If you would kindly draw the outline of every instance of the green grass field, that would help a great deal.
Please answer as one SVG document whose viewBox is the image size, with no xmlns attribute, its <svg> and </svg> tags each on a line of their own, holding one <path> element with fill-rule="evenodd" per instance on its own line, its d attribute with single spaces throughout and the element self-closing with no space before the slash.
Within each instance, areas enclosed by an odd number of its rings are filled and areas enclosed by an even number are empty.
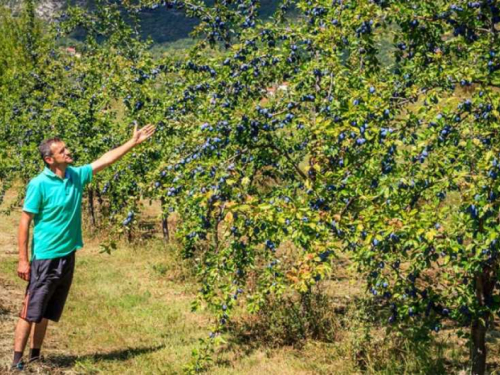
<svg viewBox="0 0 500 375">
<path fill-rule="evenodd" d="M 184 365 L 190 360 L 191 351 L 196 345 L 199 338 L 207 336 L 210 316 L 205 313 L 190 313 L 190 304 L 194 297 L 195 285 L 185 276 L 186 271 L 174 259 L 174 250 L 155 242 L 146 248 L 122 247 L 111 255 L 100 254 L 97 246 L 90 241 L 84 250 L 79 251 L 74 282 L 64 316 L 60 323 L 49 326 L 44 354 L 47 359 L 47 363 L 32 370 L 45 373 L 168 374 L 181 373 Z M 258 349 L 246 354 L 238 353 L 238 347 L 223 353 L 213 372 L 221 374 L 232 373 L 253 373 L 260 371 L 275 373 L 315 373 L 316 361 L 304 362 L 302 354 L 290 348 L 281 348 L 277 350 Z M 13 324 L 2 324 L 2 337 L 9 338 L 2 343 L 1 354 L 2 367 L 6 367 L 11 359 L 9 343 L 13 338 L 13 327 L 16 311 L 10 310 L 20 303 L 24 284 L 15 277 L 16 254 L 3 254 L 0 261 L 1 283 L 13 286 L 11 295 L 19 301 L 11 301 L 8 306 L 2 306 L 2 318 Z"/>
<path fill-rule="evenodd" d="M 78 252 L 75 278 L 65 312 L 60 324 L 50 324 L 43 352 L 46 362 L 27 369 L 27 373 L 48 374 L 180 374 L 191 358 L 191 351 L 197 347 L 198 339 L 208 337 L 211 316 L 207 311 L 191 312 L 190 306 L 195 297 L 197 286 L 189 262 L 179 260 L 176 245 L 166 245 L 157 237 L 144 244 L 129 244 L 122 242 L 111 255 L 99 252 L 99 233 L 91 236 L 87 230 L 85 248 Z M 394 333 L 387 333 L 374 317 L 369 301 L 364 299 L 363 285 L 355 281 L 346 261 L 339 262 L 332 276 L 322 287 L 324 298 L 315 302 L 311 315 L 302 316 L 296 300 L 275 304 L 257 316 L 251 317 L 241 311 L 235 321 L 233 333 L 225 336 L 227 343 L 218 349 L 210 374 L 352 374 L 358 373 L 387 374 L 426 374 L 465 373 L 467 350 L 456 337 L 452 329 L 445 329 L 430 343 L 414 343 Z M 16 235 L 19 210 L 0 221 L 0 374 L 11 362 L 13 331 L 25 285 L 16 275 Z M 491 373 L 499 373 L 497 332 L 493 331 L 489 339 Z M 324 332 L 317 333 L 315 338 L 307 334 L 312 315 L 316 327 L 326 327 Z M 300 334 L 306 338 L 298 339 L 292 336 Z"/>
</svg>

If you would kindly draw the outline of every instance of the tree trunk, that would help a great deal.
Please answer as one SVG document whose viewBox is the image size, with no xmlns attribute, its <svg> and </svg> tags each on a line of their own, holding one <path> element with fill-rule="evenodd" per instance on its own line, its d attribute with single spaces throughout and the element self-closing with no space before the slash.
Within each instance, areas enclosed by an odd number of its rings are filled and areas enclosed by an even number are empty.
<svg viewBox="0 0 500 375">
<path fill-rule="evenodd" d="M 101 193 L 101 192 L 98 185 L 97 184 L 96 193 L 99 205 L 99 207 L 102 211 L 103 199 Z"/>
<path fill-rule="evenodd" d="M 168 221 L 168 216 L 164 217 L 162 217 L 162 229 L 164 240 L 167 242 L 169 242 L 170 238 L 169 232 Z"/>
<path fill-rule="evenodd" d="M 161 201 L 162 217 L 161 221 L 163 236 L 165 241 L 169 243 L 170 237 L 168 223 L 168 215 L 165 214 L 165 200 L 162 196 Z"/>
<path fill-rule="evenodd" d="M 471 330 L 471 351 L 470 355 L 471 367 L 471 374 L 476 375 L 481 375 L 485 374 L 486 368 L 487 351 L 486 344 L 486 335 L 491 315 L 488 308 L 492 300 L 492 295 L 494 287 L 494 278 L 491 277 L 492 269 L 488 267 L 485 267 L 482 273 L 475 276 L 474 283 L 476 298 L 479 305 L 485 309 L 481 316 L 475 318 L 472 323 Z"/>
<path fill-rule="evenodd" d="M 92 224 L 95 229 L 96 225 L 96 222 L 94 204 L 94 191 L 91 187 L 89 190 L 88 198 L 89 204 L 88 210 L 89 208 L 89 213 L 91 218 Z"/>
<path fill-rule="evenodd" d="M 486 340 L 485 342 L 487 328 L 486 326 L 487 322 L 483 322 L 479 319 L 477 319 L 472 323 L 471 334 L 471 375 L 484 375 L 486 370 L 486 359 L 487 355 L 486 348 Z"/>
</svg>

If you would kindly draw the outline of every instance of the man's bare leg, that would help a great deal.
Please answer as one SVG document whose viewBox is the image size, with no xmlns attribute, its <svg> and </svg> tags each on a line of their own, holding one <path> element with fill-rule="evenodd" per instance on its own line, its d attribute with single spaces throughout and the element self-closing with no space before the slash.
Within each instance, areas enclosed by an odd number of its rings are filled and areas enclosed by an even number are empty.
<svg viewBox="0 0 500 375">
<path fill-rule="evenodd" d="M 31 339 L 30 348 L 30 361 L 34 359 L 39 358 L 40 354 L 40 350 L 44 339 L 48 323 L 47 319 L 43 318 L 41 322 L 33 324 Z"/>
<path fill-rule="evenodd" d="M 20 358 L 18 359 L 16 358 L 16 354 L 19 355 L 18 353 L 23 353 L 27 343 L 30 334 L 32 323 L 25 320 L 21 318 L 19 318 L 15 331 L 15 337 L 14 348 L 15 356 L 14 364 L 17 364 Z"/>
</svg>

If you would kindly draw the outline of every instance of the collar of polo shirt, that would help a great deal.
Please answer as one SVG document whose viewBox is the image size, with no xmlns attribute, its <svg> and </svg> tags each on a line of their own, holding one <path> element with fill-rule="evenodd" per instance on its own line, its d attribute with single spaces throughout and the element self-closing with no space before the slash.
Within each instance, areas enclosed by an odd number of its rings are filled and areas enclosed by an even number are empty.
<svg viewBox="0 0 500 375">
<path fill-rule="evenodd" d="M 43 173 L 48 176 L 51 177 L 61 178 L 57 175 L 51 170 L 47 167 L 45 167 Z M 68 178 L 68 171 L 66 168 L 65 174 L 65 178 Z"/>
</svg>

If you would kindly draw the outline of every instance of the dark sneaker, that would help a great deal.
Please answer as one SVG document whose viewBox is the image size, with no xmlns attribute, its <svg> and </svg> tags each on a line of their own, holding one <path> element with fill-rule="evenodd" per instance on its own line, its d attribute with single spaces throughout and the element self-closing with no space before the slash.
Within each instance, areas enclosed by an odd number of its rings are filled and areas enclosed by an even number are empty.
<svg viewBox="0 0 500 375">
<path fill-rule="evenodd" d="M 43 362 L 43 356 L 39 355 L 41 356 L 38 356 L 30 358 L 28 362 L 29 364 L 34 363 L 39 363 Z"/>
<path fill-rule="evenodd" d="M 18 362 L 17 364 L 13 364 L 10 368 L 10 372 L 13 373 L 15 373 L 23 371 L 24 367 L 24 363 L 22 362 Z"/>
</svg>

